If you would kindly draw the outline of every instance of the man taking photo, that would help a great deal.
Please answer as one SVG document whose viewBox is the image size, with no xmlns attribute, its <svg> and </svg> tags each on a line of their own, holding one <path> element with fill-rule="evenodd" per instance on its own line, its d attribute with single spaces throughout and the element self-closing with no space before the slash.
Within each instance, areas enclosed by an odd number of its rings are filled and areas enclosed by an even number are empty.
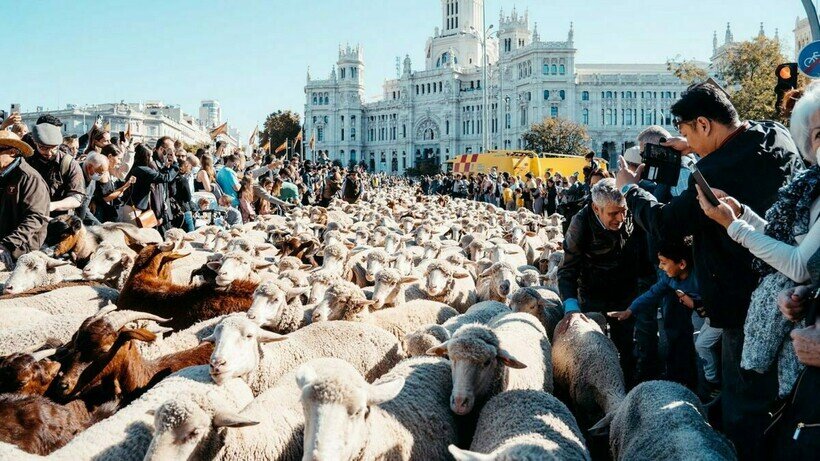
<svg viewBox="0 0 820 461">
<path fill-rule="evenodd" d="M 63 139 L 61 129 L 62 123 L 56 118 L 48 114 L 39 118 L 31 133 L 32 138 L 36 152 L 26 159 L 30 166 L 40 174 L 47 184 L 51 201 L 49 211 L 52 217 L 61 215 L 80 207 L 85 194 L 85 183 L 81 169 L 77 161 L 68 154 L 60 149 Z"/>
<path fill-rule="evenodd" d="M 664 206 L 650 194 L 637 186 L 644 166 L 631 170 L 621 158 L 617 180 L 638 225 L 656 238 L 680 238 L 693 234 L 694 261 L 699 285 L 707 314 L 715 328 L 723 328 L 722 361 L 723 386 L 722 395 L 723 429 L 736 446 L 740 459 L 759 459 L 765 452 L 762 446 L 763 432 L 769 420 L 768 411 L 777 394 L 776 373 L 771 370 L 764 374 L 740 372 L 740 361 L 743 343 L 743 327 L 752 292 L 758 284 L 758 275 L 752 268 L 752 254 L 730 239 L 724 229 L 704 215 L 699 206 L 694 182 L 690 180 L 689 189 Z M 725 191 L 763 216 L 777 199 L 777 192 L 803 164 L 796 147 L 785 127 L 775 122 L 741 121 L 736 110 L 722 89 L 709 83 L 691 85 L 671 108 L 675 125 L 683 136 L 670 139 L 665 145 L 674 148 L 683 155 L 697 153 L 701 159 L 696 165 L 711 186 Z"/>
</svg>

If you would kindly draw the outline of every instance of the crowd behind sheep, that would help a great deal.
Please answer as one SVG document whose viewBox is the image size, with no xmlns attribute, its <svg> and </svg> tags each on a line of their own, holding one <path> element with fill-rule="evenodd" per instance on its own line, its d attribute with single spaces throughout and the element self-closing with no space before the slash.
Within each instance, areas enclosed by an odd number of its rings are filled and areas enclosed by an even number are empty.
<svg viewBox="0 0 820 461">
<path fill-rule="evenodd" d="M 353 205 L 336 199 L 327 207 L 307 206 L 230 229 L 205 227 L 189 234 L 174 228 L 162 240 L 157 232 L 117 223 L 86 227 L 75 216 L 60 217 L 49 226 L 49 238 L 58 241 L 49 251 L 25 254 L 5 280 L 0 335 L 0 459 L 117 460 L 249 459 L 370 460 L 623 459 L 736 459 L 733 445 L 709 426 L 701 400 L 683 386 L 667 381 L 647 381 L 630 390 L 625 384 L 616 348 L 607 335 L 605 319 L 579 313 L 566 315 L 556 289 L 556 270 L 562 259 L 562 217 L 503 210 L 491 204 L 446 197 L 419 197 L 406 186 L 378 190 Z"/>
</svg>

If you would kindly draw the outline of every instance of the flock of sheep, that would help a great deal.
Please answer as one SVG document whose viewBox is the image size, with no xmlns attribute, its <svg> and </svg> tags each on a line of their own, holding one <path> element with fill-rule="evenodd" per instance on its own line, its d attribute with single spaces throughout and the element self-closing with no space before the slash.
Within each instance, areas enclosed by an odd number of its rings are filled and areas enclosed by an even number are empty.
<svg viewBox="0 0 820 461">
<path fill-rule="evenodd" d="M 563 259 L 561 216 L 539 217 L 527 211 L 508 212 L 487 204 L 457 199 L 414 196 L 408 188 L 377 191 L 368 201 L 350 205 L 336 200 L 329 208 L 307 207 L 228 230 L 209 226 L 189 234 L 172 229 L 163 241 L 157 232 L 115 223 L 86 228 L 75 217 L 65 216 L 50 222 L 46 249 L 22 256 L 6 278 L 0 309 L 0 459 L 117 460 L 251 459 L 358 460 L 496 460 L 589 459 L 596 440 L 616 459 L 735 459 L 734 447 L 707 424 L 704 408 L 694 394 L 675 382 L 648 381 L 627 392 L 616 349 L 607 336 L 604 317 L 565 313 L 555 289 L 557 269 Z"/>
</svg>

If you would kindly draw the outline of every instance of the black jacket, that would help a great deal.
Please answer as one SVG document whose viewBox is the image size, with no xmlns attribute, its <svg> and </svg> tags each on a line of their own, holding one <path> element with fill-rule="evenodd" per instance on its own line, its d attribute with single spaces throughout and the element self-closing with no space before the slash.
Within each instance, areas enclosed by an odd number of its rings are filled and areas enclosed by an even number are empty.
<svg viewBox="0 0 820 461">
<path fill-rule="evenodd" d="M 158 171 L 148 166 L 134 166 L 126 179 L 127 180 L 132 176 L 137 178 L 136 183 L 130 188 L 130 196 L 126 203 L 132 204 L 137 208 L 141 210 L 146 210 L 151 207 L 150 196 L 153 184 L 168 183 L 172 182 L 176 177 L 178 173 L 178 167 L 175 162 L 171 167 L 162 169 Z"/>
<path fill-rule="evenodd" d="M 614 310 L 620 307 L 626 308 L 628 304 L 637 294 L 637 270 L 639 252 L 635 251 L 635 242 L 631 238 L 633 231 L 632 219 L 628 216 L 626 221 L 619 231 L 611 231 L 603 227 L 591 207 L 587 205 L 573 217 L 563 243 L 565 255 L 563 263 L 558 270 L 558 285 L 562 300 L 573 298 L 579 299 L 582 306 L 599 306 Z"/>
<path fill-rule="evenodd" d="M 698 203 L 694 180 L 690 178 L 689 189 L 665 205 L 660 203 L 649 193 L 639 188 L 627 192 L 627 202 L 637 224 L 659 241 L 664 237 L 679 238 L 690 235 L 694 236 L 693 249 L 700 291 L 712 326 L 718 328 L 738 328 L 743 326 L 752 293 L 759 283 L 759 276 L 752 268 L 752 254 L 730 238 L 724 228 L 704 215 Z M 762 216 L 776 202 L 778 189 L 788 183 L 794 172 L 803 168 L 803 162 L 794 143 L 785 127 L 775 122 L 749 122 L 748 128 L 731 139 L 718 149 L 698 162 L 697 166 L 711 187 L 721 189 Z"/>
<path fill-rule="evenodd" d="M 15 260 L 26 253 L 40 249 L 45 239 L 47 228 L 49 206 L 50 202 L 48 186 L 41 176 L 27 163 L 21 159 L 17 159 L 0 177 L 0 235 L 0 242 L 12 255 Z"/>
</svg>

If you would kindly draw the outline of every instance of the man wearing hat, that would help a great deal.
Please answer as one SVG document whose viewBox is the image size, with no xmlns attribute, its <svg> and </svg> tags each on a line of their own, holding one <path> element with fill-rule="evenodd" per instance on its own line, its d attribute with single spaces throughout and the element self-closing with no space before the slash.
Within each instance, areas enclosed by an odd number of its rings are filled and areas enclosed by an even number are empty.
<svg viewBox="0 0 820 461">
<path fill-rule="evenodd" d="M 6 130 L 0 130 L 0 266 L 5 265 L 7 271 L 22 254 L 40 249 L 44 241 L 49 210 L 49 191 L 44 179 L 22 158 L 30 158 L 34 150 L 15 134 Z"/>
<path fill-rule="evenodd" d="M 59 148 L 63 141 L 60 121 L 53 117 L 45 116 L 40 118 L 31 133 L 36 153 L 26 160 L 32 168 L 38 172 L 45 181 L 49 189 L 50 203 L 49 213 L 53 216 L 61 215 L 80 206 L 85 194 L 85 183 L 81 169 L 77 161 Z"/>
</svg>

